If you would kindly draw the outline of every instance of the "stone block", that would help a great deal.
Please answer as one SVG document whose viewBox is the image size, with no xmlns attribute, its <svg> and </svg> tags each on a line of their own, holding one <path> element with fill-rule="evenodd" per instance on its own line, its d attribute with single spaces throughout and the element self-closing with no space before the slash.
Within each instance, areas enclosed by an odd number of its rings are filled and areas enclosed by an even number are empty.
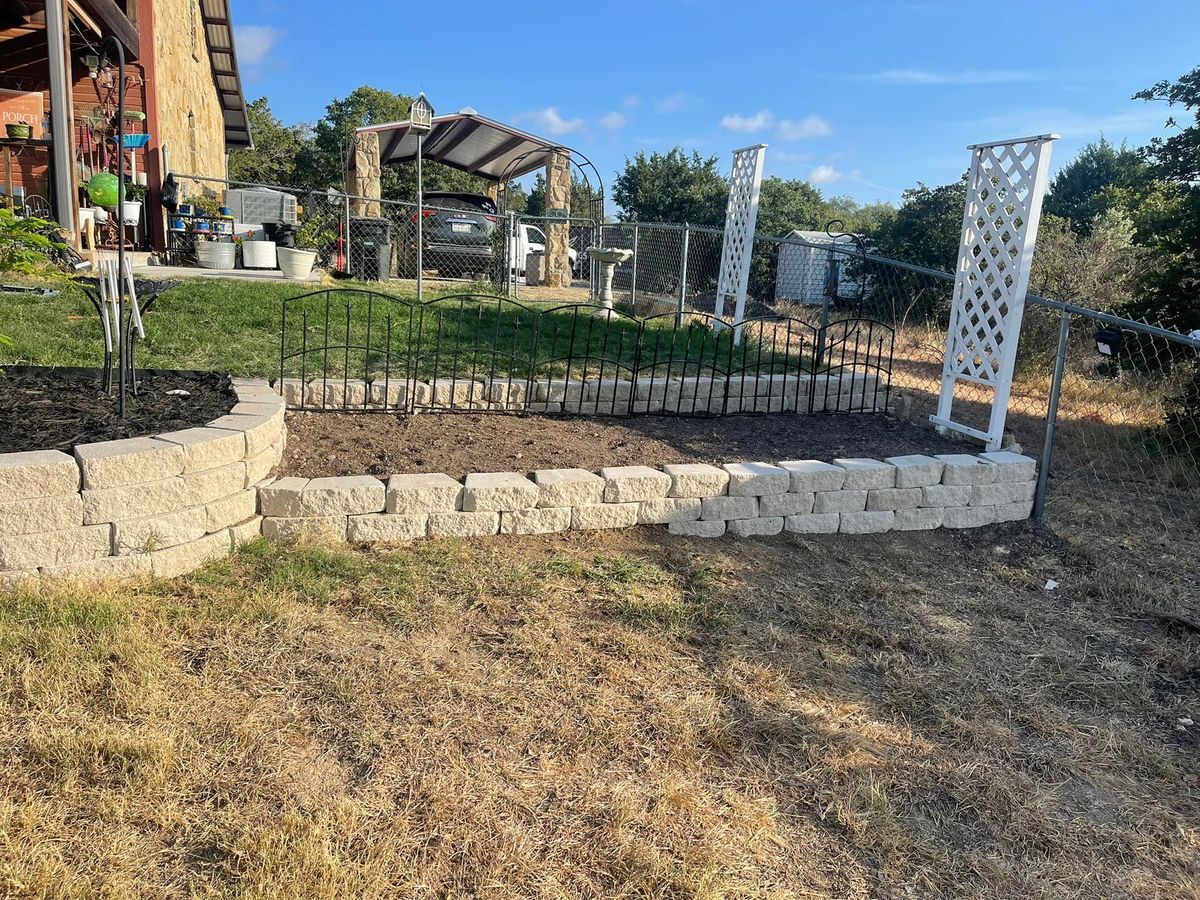
<svg viewBox="0 0 1200 900">
<path fill-rule="evenodd" d="M 94 490 L 82 491 L 85 524 L 105 523 L 153 515 L 182 508 L 188 505 L 184 477 L 177 476 L 141 484 Z"/>
<path fill-rule="evenodd" d="M 32 569 L 5 571 L 0 571 L 0 588 L 9 589 L 13 589 L 21 585 L 25 585 L 38 581 L 40 573 L 38 569 L 33 568 Z"/>
<path fill-rule="evenodd" d="M 184 499 L 182 506 L 200 506 L 229 496 L 247 488 L 246 471 L 246 463 L 239 462 L 217 468 L 183 475 L 184 489 Z"/>
<path fill-rule="evenodd" d="M 277 401 L 282 402 L 279 392 L 274 389 L 268 379 L 262 378 L 236 377 L 231 379 L 231 387 L 239 402 Z"/>
<path fill-rule="evenodd" d="M 706 521 L 715 520 L 730 520 L 754 518 L 758 517 L 758 498 L 751 496 L 715 496 L 701 499 L 701 519 Z"/>
<path fill-rule="evenodd" d="M 663 498 L 643 501 L 639 504 L 637 524 L 662 524 L 698 520 L 701 512 L 701 500 L 697 498 Z"/>
<path fill-rule="evenodd" d="M 859 458 L 836 459 L 832 462 L 846 470 L 846 477 L 843 483 L 843 490 L 871 490 L 895 487 L 896 467 L 888 463 L 872 459 Z"/>
<path fill-rule="evenodd" d="M 861 534 L 880 533 L 890 531 L 893 527 L 895 519 L 895 511 L 865 511 L 842 513 L 838 532 L 846 534 Z"/>
<path fill-rule="evenodd" d="M 208 562 L 226 557 L 231 552 L 231 540 L 228 531 L 213 533 L 193 541 L 148 554 L 153 574 L 158 577 L 172 578 L 191 572 Z"/>
<path fill-rule="evenodd" d="M 284 430 L 284 417 L 282 413 L 270 416 L 256 415 L 227 415 L 210 422 L 207 427 L 239 432 L 245 436 L 247 457 L 252 456 L 279 442 Z"/>
<path fill-rule="evenodd" d="M 942 479 L 943 485 L 970 485 L 989 484 L 993 482 L 998 468 L 971 454 L 940 454 L 935 457 L 945 464 Z"/>
<path fill-rule="evenodd" d="M 204 507 L 206 516 L 205 532 L 211 533 L 244 521 L 256 515 L 257 511 L 257 489 L 250 488 L 238 492 L 228 497 L 209 503 Z"/>
<path fill-rule="evenodd" d="M 589 471 L 578 468 L 535 470 L 531 476 L 539 491 L 538 506 L 545 508 L 558 508 L 597 504 L 603 502 L 605 479 Z"/>
<path fill-rule="evenodd" d="M 70 455 L 54 450 L 37 450 L 0 454 L 0 502 L 66 494 L 80 490 L 80 471 L 76 460 Z"/>
<path fill-rule="evenodd" d="M 500 516 L 499 512 L 483 512 L 465 511 L 430 513 L 428 523 L 428 533 L 430 537 L 447 536 L 467 538 L 498 534 Z"/>
<path fill-rule="evenodd" d="M 605 482 L 603 500 L 609 503 L 627 503 L 667 497 L 672 484 L 671 476 L 648 466 L 603 467 L 599 473 Z"/>
<path fill-rule="evenodd" d="M 895 467 L 895 487 L 900 489 L 921 487 L 940 484 L 945 463 L 938 459 L 924 455 L 905 455 L 887 458 L 885 462 Z"/>
<path fill-rule="evenodd" d="M 1026 520 L 1031 517 L 1034 503 L 1032 499 L 1000 504 L 995 507 L 995 523 Z"/>
<path fill-rule="evenodd" d="M 1032 500 L 1036 489 L 1036 482 L 1028 481 L 1024 482 L 1001 482 L 972 486 L 970 506 L 995 506 L 1008 503 Z"/>
<path fill-rule="evenodd" d="M 43 577 L 56 580 L 86 582 L 92 582 L 148 576 L 152 573 L 152 562 L 148 553 L 139 555 L 117 557 L 107 556 L 58 565 L 41 567 L 40 573 Z"/>
<path fill-rule="evenodd" d="M 228 528 L 228 532 L 230 539 L 231 549 L 235 550 L 242 545 L 258 538 L 262 533 L 262 516 L 255 515 Z"/>
<path fill-rule="evenodd" d="M 385 485 L 378 479 L 367 475 L 312 478 L 301 490 L 300 505 L 303 516 L 349 515 L 382 512 L 385 506 Z"/>
<path fill-rule="evenodd" d="M 877 489 L 868 491 L 866 511 L 891 511 L 916 508 L 920 506 L 924 497 L 922 487 L 912 488 L 889 488 Z"/>
<path fill-rule="evenodd" d="M 931 485 L 922 488 L 922 498 L 921 507 L 964 507 L 970 504 L 973 486 L 969 485 Z"/>
<path fill-rule="evenodd" d="M 539 507 L 535 508 L 502 512 L 500 520 L 500 534 L 540 534 L 561 532 L 571 529 L 572 511 L 570 507 Z"/>
<path fill-rule="evenodd" d="M 944 511 L 940 506 L 914 509 L 901 509 L 896 511 L 893 527 L 895 531 L 922 530 L 930 530 L 940 528 L 943 522 Z"/>
<path fill-rule="evenodd" d="M 272 446 L 261 452 L 246 458 L 245 465 L 246 481 L 247 485 L 256 485 L 268 478 L 271 471 L 282 461 L 283 449 L 282 442 Z"/>
<path fill-rule="evenodd" d="M 308 483 L 310 479 L 295 477 L 285 477 L 258 489 L 259 501 L 259 510 L 265 517 L 298 517 L 303 515 L 303 508 L 300 500 L 303 489 Z"/>
<path fill-rule="evenodd" d="M 602 410 L 608 404 L 616 403 L 618 407 L 631 401 L 634 395 L 634 382 L 624 379 L 596 379 L 585 382 L 584 393 L 584 400 L 596 401 Z"/>
<path fill-rule="evenodd" d="M 765 517 L 771 517 L 805 515 L 812 513 L 816 495 L 812 492 L 790 492 L 785 494 L 766 495 L 760 498 L 759 505 L 759 515 Z"/>
<path fill-rule="evenodd" d="M 426 537 L 428 528 L 428 513 L 397 514 L 371 513 L 367 514 L 349 516 L 347 526 L 347 539 L 351 542 L 359 543 L 374 542 L 403 542 L 416 540 Z"/>
<path fill-rule="evenodd" d="M 304 406 L 308 386 L 298 379 L 284 379 L 282 395 L 285 402 L 288 407 L 298 408 Z"/>
<path fill-rule="evenodd" d="M 779 467 L 789 472 L 790 478 L 790 490 L 798 493 L 838 491 L 842 488 L 846 477 L 846 469 L 828 463 L 814 460 L 791 460 L 779 462 Z"/>
<path fill-rule="evenodd" d="M 205 507 L 199 506 L 151 516 L 116 522 L 113 526 L 113 555 L 123 556 L 139 553 L 146 553 L 198 539 L 207 533 L 207 516 Z"/>
<path fill-rule="evenodd" d="M 362 379 L 344 379 L 332 376 L 325 380 L 315 380 L 308 385 L 305 394 L 305 406 L 323 409 L 360 409 L 366 406 L 368 386 Z"/>
<path fill-rule="evenodd" d="M 557 414 L 563 412 L 563 402 L 551 402 L 535 401 L 526 404 L 525 408 L 527 412 L 541 414 Z"/>
<path fill-rule="evenodd" d="M 840 515 L 836 513 L 828 514 L 795 515 L 785 517 L 784 527 L 786 531 L 799 534 L 832 534 L 838 531 L 840 524 Z"/>
<path fill-rule="evenodd" d="M 1030 457 L 1016 452 L 1002 450 L 980 453 L 979 457 L 987 464 L 994 466 L 994 481 L 998 483 L 1034 481 L 1037 477 L 1037 461 Z"/>
<path fill-rule="evenodd" d="M 183 453 L 183 474 L 217 468 L 241 461 L 245 457 L 246 442 L 243 434 L 222 429 L 200 427 L 159 434 L 157 440 L 178 445 Z"/>
<path fill-rule="evenodd" d="M 83 522 L 83 503 L 79 493 L 68 493 L 60 495 L 0 502 L 0 535 L 34 533 L 81 526 Z"/>
<path fill-rule="evenodd" d="M 860 512 L 865 510 L 868 491 L 864 490 L 843 490 L 834 492 L 816 492 L 813 512 L 817 514 L 842 513 Z"/>
<path fill-rule="evenodd" d="M 480 408 L 486 401 L 486 385 L 469 379 L 459 378 L 438 378 L 429 382 L 431 404 L 443 408 Z"/>
<path fill-rule="evenodd" d="M 71 528 L 48 532 L 0 537 L 0 570 L 19 570 L 34 569 L 44 566 L 55 566 L 112 555 L 111 526 L 107 524 Z"/>
<path fill-rule="evenodd" d="M 672 398 L 678 398 L 680 391 L 678 379 L 663 377 L 642 377 L 634 380 L 634 396 L 636 400 L 667 402 Z"/>
<path fill-rule="evenodd" d="M 730 475 L 728 490 L 729 496 L 759 496 L 784 493 L 788 492 L 791 482 L 791 475 L 789 471 L 778 466 L 762 462 L 724 464 L 722 468 Z"/>
<path fill-rule="evenodd" d="M 681 398 L 700 398 L 705 401 L 710 397 L 723 397 L 726 390 L 726 381 L 723 377 L 697 376 L 683 378 L 679 381 Z"/>
<path fill-rule="evenodd" d="M 235 404 L 229 411 L 229 415 L 248 415 L 272 417 L 283 412 L 284 406 L 281 400 L 277 401 L 242 401 Z"/>
<path fill-rule="evenodd" d="M 584 383 L 581 381 L 558 379 L 554 380 L 539 381 L 534 383 L 534 400 L 543 403 L 561 404 L 565 401 L 581 401 L 584 395 Z"/>
<path fill-rule="evenodd" d="M 345 541 L 347 533 L 347 515 L 328 515 L 322 516 L 288 517 L 264 517 L 262 521 L 262 533 L 265 537 L 283 542 L 312 541 Z"/>
<path fill-rule="evenodd" d="M 944 509 L 943 522 L 943 527 L 952 529 L 981 527 L 995 523 L 996 519 L 996 508 L 989 506 L 978 506 L 976 507 L 948 507 Z"/>
<path fill-rule="evenodd" d="M 667 496 L 675 498 L 701 498 L 719 496 L 725 494 L 729 481 L 729 473 L 715 466 L 704 464 L 669 464 L 662 467 L 663 473 L 670 477 L 671 483 Z"/>
<path fill-rule="evenodd" d="M 678 522 L 668 523 L 668 531 L 671 535 L 708 538 L 718 538 L 725 534 L 727 527 L 725 520 L 719 518 L 718 520 Z"/>
<path fill-rule="evenodd" d="M 388 479 L 385 508 L 388 514 L 417 515 L 438 512 L 453 512 L 461 509 L 463 485 L 449 476 L 441 473 L 410 474 L 394 475 Z"/>
<path fill-rule="evenodd" d="M 498 512 L 532 508 L 537 506 L 540 494 L 539 487 L 522 474 L 510 472 L 494 473 L 472 473 L 465 476 L 462 500 L 462 510 L 468 512 Z"/>
<path fill-rule="evenodd" d="M 78 445 L 73 449 L 82 474 L 83 489 L 103 489 L 154 481 L 181 474 L 184 464 L 184 453 L 179 445 L 145 437 L 134 438 Z"/>
<path fill-rule="evenodd" d="M 776 535 L 782 532 L 784 524 L 784 517 L 777 516 L 773 517 L 762 517 L 751 519 L 730 520 L 726 523 L 728 533 L 740 537 L 763 536 Z"/>
<path fill-rule="evenodd" d="M 639 503 L 635 502 L 607 503 L 574 507 L 572 513 L 571 526 L 572 530 L 616 529 L 634 526 L 637 522 Z"/>
</svg>

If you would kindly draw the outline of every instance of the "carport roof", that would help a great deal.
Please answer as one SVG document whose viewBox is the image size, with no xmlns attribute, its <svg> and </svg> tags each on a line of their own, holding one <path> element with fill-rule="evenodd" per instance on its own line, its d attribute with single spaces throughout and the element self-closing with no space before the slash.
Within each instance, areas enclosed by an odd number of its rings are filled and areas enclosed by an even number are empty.
<svg viewBox="0 0 1200 900">
<path fill-rule="evenodd" d="M 461 112 L 433 117 L 431 132 L 424 138 L 423 159 L 432 160 L 462 171 L 492 180 L 517 177 L 546 166 L 553 151 L 568 149 L 559 144 L 484 117 L 470 109 Z M 367 126 L 357 129 L 356 133 L 378 133 L 380 142 L 380 164 L 415 161 L 417 149 L 417 136 L 411 129 L 411 121 L 407 121 Z"/>
</svg>

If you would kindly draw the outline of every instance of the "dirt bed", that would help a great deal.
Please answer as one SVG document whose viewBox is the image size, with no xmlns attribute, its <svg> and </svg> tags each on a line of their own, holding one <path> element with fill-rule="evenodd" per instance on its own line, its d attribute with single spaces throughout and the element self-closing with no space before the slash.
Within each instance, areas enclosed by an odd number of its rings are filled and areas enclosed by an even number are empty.
<svg viewBox="0 0 1200 900">
<path fill-rule="evenodd" d="M 11 368 L 0 371 L 0 453 L 40 449 L 70 450 L 78 444 L 150 435 L 203 425 L 229 412 L 236 401 L 228 376 L 214 373 L 139 373 L 136 397 L 129 392 L 126 419 L 118 417 L 115 386 L 110 397 L 102 390 L 98 374 L 76 370 Z M 186 395 L 169 393 L 178 390 L 188 391 Z"/>
<path fill-rule="evenodd" d="M 288 418 L 289 439 L 283 468 L 288 474 L 310 477 L 368 474 L 380 476 L 408 472 L 443 472 L 457 478 L 469 472 L 528 471 L 543 468 L 578 467 L 593 470 L 612 465 L 693 462 L 772 461 L 793 458 L 883 457 L 915 453 L 959 452 L 972 449 L 968 444 L 939 435 L 932 429 L 878 415 L 786 415 L 736 416 L 717 419 L 648 417 L 622 419 L 595 417 L 558 418 L 485 414 L 423 414 L 407 418 L 375 414 L 315 413 L 291 413 Z"/>
</svg>

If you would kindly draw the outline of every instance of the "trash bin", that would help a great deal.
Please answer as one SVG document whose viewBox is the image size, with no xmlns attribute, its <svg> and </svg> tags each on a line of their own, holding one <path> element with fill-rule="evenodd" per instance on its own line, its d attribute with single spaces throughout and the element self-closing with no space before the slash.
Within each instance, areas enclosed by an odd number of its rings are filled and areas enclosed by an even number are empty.
<svg viewBox="0 0 1200 900">
<path fill-rule="evenodd" d="M 391 222 L 385 218 L 352 217 L 350 221 L 348 254 L 349 270 L 351 275 L 362 280 L 386 281 L 390 279 L 392 246 L 391 241 Z"/>
</svg>

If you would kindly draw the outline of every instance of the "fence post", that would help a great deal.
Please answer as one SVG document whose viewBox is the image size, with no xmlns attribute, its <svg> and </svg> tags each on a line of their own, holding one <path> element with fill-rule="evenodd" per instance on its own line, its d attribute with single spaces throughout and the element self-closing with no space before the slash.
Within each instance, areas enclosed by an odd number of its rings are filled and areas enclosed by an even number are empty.
<svg viewBox="0 0 1200 900">
<path fill-rule="evenodd" d="M 682 323 L 682 318 L 686 308 L 686 298 L 688 271 L 688 264 L 690 237 L 690 226 L 685 221 L 682 236 L 680 276 L 678 310 L 676 320 L 676 327 L 680 327 Z"/>
<path fill-rule="evenodd" d="M 505 247 L 503 255 L 506 261 L 506 271 L 505 278 L 506 296 L 513 298 L 517 297 L 517 285 L 515 271 L 517 267 L 516 252 L 519 248 L 519 242 L 517 238 L 516 216 L 515 212 L 510 211 L 507 216 L 507 234 L 505 240 Z"/>
<path fill-rule="evenodd" d="M 351 249 L 350 240 L 350 199 L 348 193 L 344 198 L 344 216 L 345 234 L 343 246 L 345 256 L 343 263 L 346 271 L 350 273 L 354 271 L 350 258 Z"/>
<path fill-rule="evenodd" d="M 630 303 L 632 309 L 635 305 L 636 301 L 637 271 L 638 259 L 638 240 L 639 232 L 638 225 L 635 221 L 633 225 L 633 230 L 632 247 L 633 255 L 631 264 L 632 268 L 632 273 L 630 295 Z"/>
<path fill-rule="evenodd" d="M 1057 350 L 1050 392 L 1045 434 L 1038 474 L 1033 511 L 1034 519 L 1040 521 L 1043 516 L 1046 499 L 1060 397 L 1072 316 L 1068 310 L 1062 309 L 1060 316 L 1060 325 Z"/>
</svg>

